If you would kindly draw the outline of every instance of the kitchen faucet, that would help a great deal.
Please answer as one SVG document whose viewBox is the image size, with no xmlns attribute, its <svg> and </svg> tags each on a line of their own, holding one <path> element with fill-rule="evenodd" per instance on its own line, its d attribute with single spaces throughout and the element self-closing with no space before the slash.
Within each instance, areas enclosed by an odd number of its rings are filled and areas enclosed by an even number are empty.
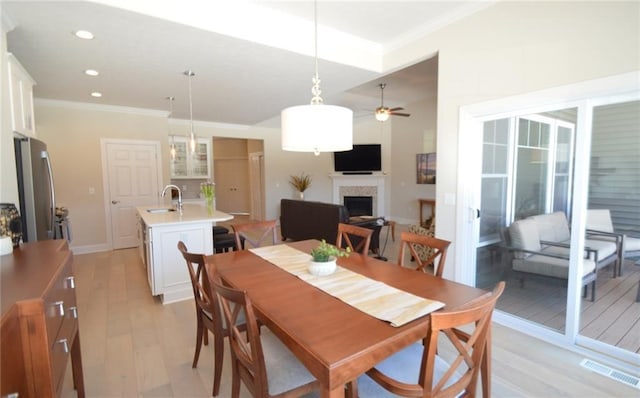
<svg viewBox="0 0 640 398">
<path fill-rule="evenodd" d="M 171 184 L 165 186 L 162 192 L 161 196 L 164 197 L 168 189 L 176 189 L 178 192 L 178 199 L 177 210 L 181 212 L 182 212 L 183 207 L 181 190 L 178 186 Z"/>
</svg>

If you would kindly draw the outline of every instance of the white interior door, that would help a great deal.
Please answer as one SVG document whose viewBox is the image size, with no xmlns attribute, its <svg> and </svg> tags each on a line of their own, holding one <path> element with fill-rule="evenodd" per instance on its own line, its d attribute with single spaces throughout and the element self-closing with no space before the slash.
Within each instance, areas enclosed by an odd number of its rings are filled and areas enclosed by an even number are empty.
<svg viewBox="0 0 640 398">
<path fill-rule="evenodd" d="M 110 218 L 112 245 L 113 249 L 118 249 L 138 246 L 136 207 L 146 205 L 157 205 L 159 200 L 159 171 L 158 162 L 159 144 L 154 142 L 126 141 L 112 141 L 103 144 L 106 160 L 107 179 L 108 185 L 106 190 L 108 211 Z"/>
</svg>

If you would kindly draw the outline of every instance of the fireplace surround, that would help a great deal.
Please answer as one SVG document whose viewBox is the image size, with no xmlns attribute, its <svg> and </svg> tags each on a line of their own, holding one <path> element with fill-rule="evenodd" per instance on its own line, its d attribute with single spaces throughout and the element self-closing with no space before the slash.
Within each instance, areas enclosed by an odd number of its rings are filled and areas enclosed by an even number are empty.
<svg viewBox="0 0 640 398">
<path fill-rule="evenodd" d="M 385 177 L 383 174 L 361 175 L 354 175 L 332 174 L 330 176 L 333 182 L 333 203 L 338 204 L 345 204 L 344 197 L 371 197 L 372 214 L 368 215 L 375 217 L 383 217 L 385 213 L 385 205 L 384 201 L 385 195 Z"/>
</svg>

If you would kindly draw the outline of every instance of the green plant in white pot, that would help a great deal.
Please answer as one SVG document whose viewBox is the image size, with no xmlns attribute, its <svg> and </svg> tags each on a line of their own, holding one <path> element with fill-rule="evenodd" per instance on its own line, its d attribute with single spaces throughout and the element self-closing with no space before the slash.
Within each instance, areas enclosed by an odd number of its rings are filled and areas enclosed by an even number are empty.
<svg viewBox="0 0 640 398">
<path fill-rule="evenodd" d="M 308 270 L 312 275 L 321 276 L 328 275 L 334 272 L 336 268 L 336 258 L 349 256 L 351 252 L 350 248 L 342 249 L 328 243 L 323 239 L 319 245 L 313 249 L 311 251 L 312 260 L 308 266 Z"/>
</svg>

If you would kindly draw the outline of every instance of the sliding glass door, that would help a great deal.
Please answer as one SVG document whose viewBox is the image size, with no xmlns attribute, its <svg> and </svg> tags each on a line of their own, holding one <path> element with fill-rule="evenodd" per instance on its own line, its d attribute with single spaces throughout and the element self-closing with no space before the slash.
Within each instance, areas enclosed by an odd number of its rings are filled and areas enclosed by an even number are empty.
<svg viewBox="0 0 640 398">
<path fill-rule="evenodd" d="M 508 281 L 504 299 L 498 304 L 498 308 L 513 315 L 563 332 L 566 309 L 567 279 L 548 278 L 540 273 L 513 273 L 511 269 L 512 252 L 507 249 L 508 227 L 512 222 L 536 215 L 562 211 L 569 217 L 570 210 L 572 164 L 570 160 L 573 149 L 576 109 L 566 109 L 559 112 L 518 116 L 484 121 L 483 126 L 483 141 L 479 239 L 476 258 L 476 286 L 490 289 L 499 279 Z"/>
<path fill-rule="evenodd" d="M 521 113 L 511 107 L 513 103 L 527 103 L 520 97 L 465 107 L 461 112 L 462 140 L 475 143 L 483 149 L 476 154 L 470 149 L 461 153 L 462 192 L 464 216 L 462 237 L 474 242 L 473 248 L 458 247 L 460 273 L 464 282 L 489 289 L 499 280 L 508 281 L 505 293 L 497 305 L 497 319 L 506 324 L 564 344 L 581 346 L 632 363 L 640 360 L 640 342 L 637 338 L 640 326 L 640 252 L 629 252 L 619 266 L 617 261 L 598 270 L 595 279 L 595 300 L 591 299 L 592 285 L 584 282 L 590 265 L 585 253 L 594 243 L 587 234 L 587 219 L 592 210 L 608 210 L 612 229 L 626 236 L 640 237 L 640 90 L 627 88 L 633 77 L 621 75 L 618 80 L 611 78 L 611 95 L 604 97 L 597 83 L 575 87 L 574 101 L 567 102 L 566 88 L 558 90 L 562 105 L 544 104 L 534 94 L 531 100 L 538 103 L 538 111 L 532 113 L 533 106 Z M 525 270 L 514 268 L 514 263 L 532 254 L 515 252 L 510 229 L 515 221 L 555 212 L 565 218 L 568 235 L 563 249 L 565 275 L 545 272 L 544 261 L 531 261 L 533 268 Z M 534 238 L 541 249 L 549 247 L 539 236 Z"/>
</svg>

